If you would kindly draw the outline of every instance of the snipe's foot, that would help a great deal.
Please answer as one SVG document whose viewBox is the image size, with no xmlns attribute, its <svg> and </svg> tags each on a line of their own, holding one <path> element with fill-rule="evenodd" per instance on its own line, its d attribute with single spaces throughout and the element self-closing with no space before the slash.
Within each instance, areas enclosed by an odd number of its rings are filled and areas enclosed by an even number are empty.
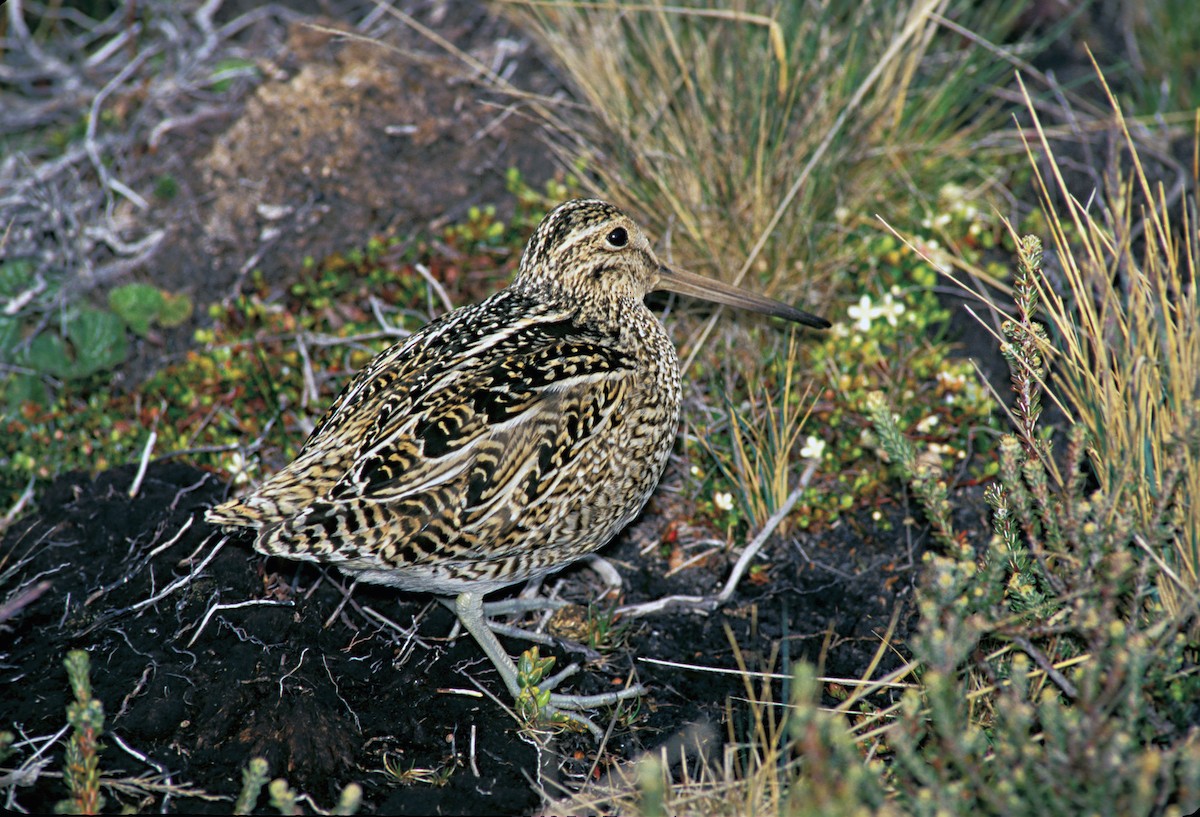
<svg viewBox="0 0 1200 817">
<path fill-rule="evenodd" d="M 455 610 L 463 626 L 477 641 L 494 664 L 511 696 L 528 715 L 540 709 L 540 719 L 549 722 L 567 720 L 583 726 L 599 740 L 603 737 L 603 731 L 581 711 L 610 705 L 645 694 L 646 690 L 640 683 L 618 691 L 593 695 L 570 695 L 555 693 L 551 691 L 564 680 L 579 671 L 579 664 L 572 664 L 549 678 L 541 679 L 555 659 L 538 657 L 536 648 L 531 649 L 523 658 L 521 668 L 513 662 L 484 618 L 484 610 L 480 593 L 464 592 L 455 598 Z"/>
<path fill-rule="evenodd" d="M 518 615 L 530 612 L 540 612 L 553 613 L 573 606 L 570 602 L 538 596 L 524 598 L 520 597 L 481 604 L 486 627 L 496 635 L 530 642 L 581 656 L 584 661 L 597 661 L 602 656 L 598 650 L 571 638 L 523 628 L 494 620 L 499 616 Z M 457 605 L 450 598 L 441 600 L 457 612 Z"/>
</svg>

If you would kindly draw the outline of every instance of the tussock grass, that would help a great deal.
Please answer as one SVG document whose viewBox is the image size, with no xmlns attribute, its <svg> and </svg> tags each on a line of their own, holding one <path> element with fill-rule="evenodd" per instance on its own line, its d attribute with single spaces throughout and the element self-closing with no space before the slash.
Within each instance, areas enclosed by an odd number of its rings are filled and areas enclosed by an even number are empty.
<svg viewBox="0 0 1200 817">
<path fill-rule="evenodd" d="M 1196 165 L 1184 196 L 1148 176 L 1127 120 L 1109 92 L 1121 154 L 1106 171 L 1107 187 L 1084 201 L 1072 194 L 1034 106 L 1028 105 L 1040 143 L 1029 149 L 1043 153 L 1043 163 L 1034 163 L 1035 180 L 1061 270 L 1057 277 L 1032 277 L 1052 335 L 1047 350 L 1052 369 L 1051 388 L 1069 417 L 1086 427 L 1091 441 L 1090 460 L 1103 493 L 1110 496 L 1129 489 L 1134 519 L 1143 528 L 1159 518 L 1172 529 L 1163 549 L 1144 554 L 1159 563 L 1162 601 L 1171 616 L 1195 614 L 1200 593 L 1200 447 L 1200 309 L 1196 278 L 1200 263 Z"/>
<path fill-rule="evenodd" d="M 550 2 L 509 0 L 501 5 L 540 38 L 584 103 L 583 110 L 560 108 L 553 123 L 562 130 L 558 151 L 569 164 L 582 160 L 594 190 L 636 213 L 679 261 L 739 281 L 751 273 L 768 292 L 796 295 L 802 284 L 809 287 L 807 299 L 818 304 L 840 265 L 836 242 L 830 241 L 836 208 L 873 211 L 882 203 L 908 199 L 970 170 L 970 133 L 995 121 L 992 97 L 982 91 L 1003 70 L 993 60 L 987 69 L 976 50 L 938 27 L 943 14 L 988 36 L 1004 30 L 1023 4 L 1013 4 L 1000 16 L 966 3 L 817 0 L 783 3 Z"/>
</svg>

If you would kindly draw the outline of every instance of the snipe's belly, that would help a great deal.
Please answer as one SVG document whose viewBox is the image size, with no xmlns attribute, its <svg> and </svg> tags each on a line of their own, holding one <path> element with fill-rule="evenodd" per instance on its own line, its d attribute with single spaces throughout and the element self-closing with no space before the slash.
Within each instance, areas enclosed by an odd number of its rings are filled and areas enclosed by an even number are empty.
<svg viewBox="0 0 1200 817">
<path fill-rule="evenodd" d="M 678 391 L 670 388 L 658 399 L 606 414 L 575 449 L 559 439 L 551 452 L 541 447 L 523 463 L 504 462 L 503 447 L 481 446 L 478 461 L 448 481 L 419 495 L 404 498 L 393 511 L 400 522 L 387 538 L 344 544 L 336 554 L 324 554 L 320 561 L 337 561 L 341 569 L 360 579 L 411 591 L 453 595 L 469 590 L 483 593 L 546 574 L 605 545 L 642 510 L 663 473 L 677 429 L 679 414 Z M 471 481 L 480 474 L 480 461 L 496 456 L 496 468 L 511 468 L 498 482 L 493 468 L 486 469 L 492 483 L 506 489 L 502 501 L 475 502 Z"/>
</svg>

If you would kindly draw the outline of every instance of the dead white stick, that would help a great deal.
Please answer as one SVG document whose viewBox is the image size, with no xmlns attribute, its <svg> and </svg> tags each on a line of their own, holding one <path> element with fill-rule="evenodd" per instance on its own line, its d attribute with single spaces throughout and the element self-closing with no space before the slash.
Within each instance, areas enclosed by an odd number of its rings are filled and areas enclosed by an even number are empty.
<svg viewBox="0 0 1200 817">
<path fill-rule="evenodd" d="M 769 519 L 738 559 L 724 587 L 717 597 L 718 603 L 723 604 L 732 596 L 739 582 L 752 561 L 778 526 L 791 511 L 806 488 L 820 463 L 819 459 L 810 459 L 797 487 L 791 492 L 784 502 Z"/>
<path fill-rule="evenodd" d="M 137 473 L 128 491 L 128 496 L 132 498 L 136 497 L 139 491 L 148 467 L 150 457 L 157 439 L 157 431 L 152 429 L 143 450 Z"/>
</svg>

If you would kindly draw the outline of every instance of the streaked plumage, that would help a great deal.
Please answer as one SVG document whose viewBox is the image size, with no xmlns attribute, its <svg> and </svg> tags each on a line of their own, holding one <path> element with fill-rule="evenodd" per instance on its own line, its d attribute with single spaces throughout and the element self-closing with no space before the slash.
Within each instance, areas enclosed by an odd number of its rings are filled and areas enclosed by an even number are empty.
<svg viewBox="0 0 1200 817">
<path fill-rule="evenodd" d="M 256 529 L 255 547 L 262 552 L 335 565 L 361 579 L 410 590 L 457 596 L 460 615 L 505 675 L 495 649 L 468 619 L 484 593 L 555 570 L 604 545 L 641 510 L 661 476 L 679 423 L 681 392 L 677 355 L 663 327 L 642 301 L 655 288 L 671 289 L 820 326 L 829 324 L 785 305 L 661 266 L 642 232 L 617 207 L 595 200 L 577 200 L 560 205 L 543 220 L 526 248 L 517 276 L 508 288 L 478 304 L 457 309 L 380 354 L 353 378 L 312 432 L 297 459 L 246 496 L 212 509 L 206 518 L 225 527 Z M 555 696 L 557 705 L 570 706 L 571 696 Z"/>
</svg>

